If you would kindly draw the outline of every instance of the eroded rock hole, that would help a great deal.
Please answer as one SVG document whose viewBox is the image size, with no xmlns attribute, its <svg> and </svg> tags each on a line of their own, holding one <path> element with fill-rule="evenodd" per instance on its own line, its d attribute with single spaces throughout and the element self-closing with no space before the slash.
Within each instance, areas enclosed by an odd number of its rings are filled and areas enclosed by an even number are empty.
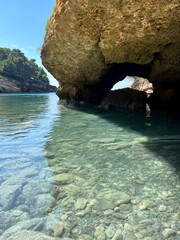
<svg viewBox="0 0 180 240">
<path fill-rule="evenodd" d="M 127 77 L 128 76 L 136 76 L 144 78 L 149 79 L 151 68 L 150 64 L 140 65 L 141 64 L 129 63 L 121 63 L 119 64 L 112 64 L 108 66 L 108 69 L 102 78 L 103 79 L 103 83 L 108 87 L 108 90 L 112 89 L 112 88 L 117 82 L 121 81 Z"/>
<path fill-rule="evenodd" d="M 133 84 L 135 79 L 133 78 L 135 77 L 130 76 L 126 76 L 124 80 L 123 78 L 123 80 L 118 82 L 113 86 L 111 90 L 117 90 L 122 89 L 128 87 L 129 87 Z"/>
<path fill-rule="evenodd" d="M 103 77 L 104 86 L 108 91 L 102 101 L 102 105 L 108 108 L 112 107 L 121 108 L 140 109 L 146 107 L 147 99 L 149 95 L 150 91 L 152 91 L 152 86 L 147 79 L 148 79 L 150 75 L 151 69 L 150 65 L 142 65 L 131 63 L 125 63 L 121 64 L 114 64 L 110 66 L 106 73 Z"/>
</svg>

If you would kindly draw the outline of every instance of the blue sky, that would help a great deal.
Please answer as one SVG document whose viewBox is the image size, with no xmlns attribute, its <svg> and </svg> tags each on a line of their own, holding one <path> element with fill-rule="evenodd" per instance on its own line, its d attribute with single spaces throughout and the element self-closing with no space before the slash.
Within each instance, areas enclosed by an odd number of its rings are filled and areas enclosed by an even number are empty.
<svg viewBox="0 0 180 240">
<path fill-rule="evenodd" d="M 127 76 L 124 80 L 117 83 L 113 86 L 112 90 L 115 90 L 127 87 L 131 85 L 134 81 L 134 78 Z"/>
<path fill-rule="evenodd" d="M 36 59 L 36 63 L 41 67 L 41 62 L 39 49 L 43 43 L 43 39 L 45 34 L 45 30 L 46 22 L 48 18 L 52 13 L 55 2 L 55 0 L 0 0 L 0 47 L 14 48 L 18 48 L 24 53 L 26 57 Z M 48 76 L 51 84 L 58 86 L 58 82 L 48 73 Z"/>
</svg>

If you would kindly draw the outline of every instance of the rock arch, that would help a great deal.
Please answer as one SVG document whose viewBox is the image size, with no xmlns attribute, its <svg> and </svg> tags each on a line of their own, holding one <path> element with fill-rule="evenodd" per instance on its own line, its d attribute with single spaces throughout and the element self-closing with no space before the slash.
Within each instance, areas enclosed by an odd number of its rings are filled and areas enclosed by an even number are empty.
<svg viewBox="0 0 180 240">
<path fill-rule="evenodd" d="M 180 19 L 179 15 L 180 7 L 179 1 L 175 0 L 159 0 L 158 2 L 154 0 L 145 1 L 139 0 L 138 1 L 128 0 L 121 1 L 117 0 L 110 1 L 104 0 L 77 0 L 71 1 L 61 0 L 57 0 L 49 26 L 47 30 L 44 43 L 42 47 L 41 55 L 43 64 L 59 82 L 60 86 L 57 94 L 62 97 L 93 102 L 98 102 L 111 88 L 116 82 L 118 76 L 118 81 L 128 75 L 143 77 L 147 78 L 153 83 L 155 90 L 166 88 L 179 88 L 180 76 Z"/>
</svg>

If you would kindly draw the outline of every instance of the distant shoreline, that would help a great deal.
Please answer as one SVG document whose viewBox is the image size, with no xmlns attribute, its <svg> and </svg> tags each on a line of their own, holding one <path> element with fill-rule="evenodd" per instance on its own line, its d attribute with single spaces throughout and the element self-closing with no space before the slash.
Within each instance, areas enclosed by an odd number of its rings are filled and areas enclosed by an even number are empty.
<svg viewBox="0 0 180 240">
<path fill-rule="evenodd" d="M 20 82 L 13 78 L 6 76 L 2 76 L 4 75 L 0 74 L 0 93 L 41 93 L 56 92 L 57 88 L 58 87 L 53 86 L 48 83 L 41 81 L 37 81 L 29 79 L 28 79 L 24 82 Z"/>
</svg>

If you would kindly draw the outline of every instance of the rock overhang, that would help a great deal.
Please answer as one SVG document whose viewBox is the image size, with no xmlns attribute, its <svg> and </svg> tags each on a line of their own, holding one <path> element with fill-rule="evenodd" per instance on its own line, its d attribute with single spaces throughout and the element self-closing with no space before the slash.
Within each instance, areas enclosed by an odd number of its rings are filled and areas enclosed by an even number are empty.
<svg viewBox="0 0 180 240">
<path fill-rule="evenodd" d="M 137 1 L 128 0 L 120 1 L 116 0 L 110 1 L 105 0 L 97 1 L 84 0 L 68 1 L 57 0 L 51 20 L 50 24 L 47 31 L 41 54 L 43 64 L 60 83 L 58 95 L 81 100 L 88 100 L 101 99 L 111 88 L 115 83 L 121 80 L 128 75 L 143 77 L 148 78 L 153 84 L 155 89 L 168 88 L 176 87 L 180 81 L 180 20 L 179 14 L 180 6 L 179 1 L 175 0 L 145 1 L 141 0 Z"/>
</svg>

